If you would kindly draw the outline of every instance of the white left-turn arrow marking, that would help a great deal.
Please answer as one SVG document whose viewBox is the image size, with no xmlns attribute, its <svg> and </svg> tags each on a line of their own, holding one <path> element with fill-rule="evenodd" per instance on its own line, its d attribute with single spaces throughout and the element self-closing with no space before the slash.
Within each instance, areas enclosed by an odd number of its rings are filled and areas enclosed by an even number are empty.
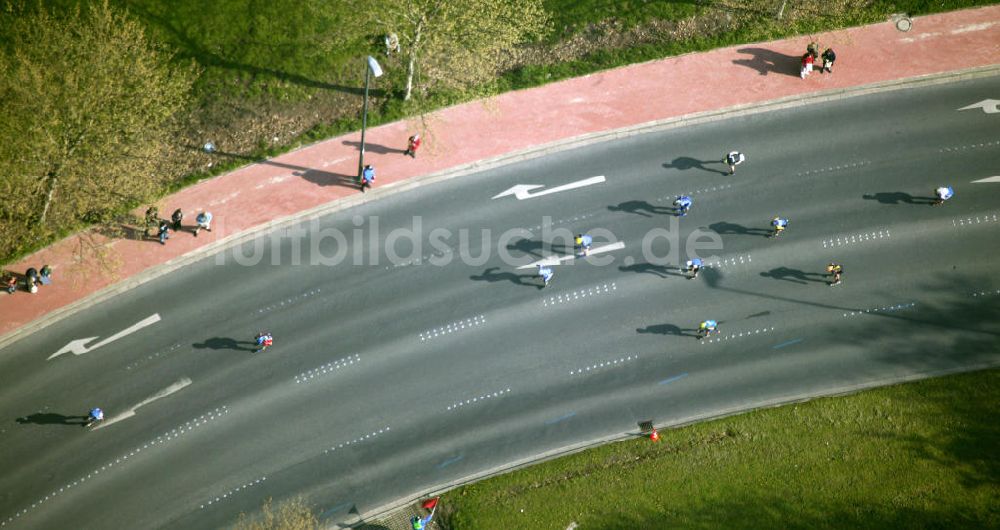
<svg viewBox="0 0 1000 530">
<path fill-rule="evenodd" d="M 518 267 L 518 270 L 525 269 L 534 268 L 540 265 L 558 265 L 563 262 L 579 258 L 583 258 L 583 256 L 579 256 L 575 255 L 554 256 L 537 261 L 528 265 Z M 604 253 L 625 248 L 624 242 L 618 242 L 596 248 L 591 249 L 589 256 L 597 254 Z"/>
<path fill-rule="evenodd" d="M 117 333 L 89 347 L 86 345 L 91 341 L 98 337 L 93 337 L 74 340 L 70 342 L 61 349 L 48 357 L 47 361 L 65 353 L 71 352 L 76 355 L 80 355 L 92 351 L 139 330 L 162 320 L 158 314 L 154 314 L 128 328 Z"/>
<path fill-rule="evenodd" d="M 993 176 L 986 178 L 973 181 L 971 182 L 973 183 L 989 183 L 1000 182 L 1000 176 Z"/>
<path fill-rule="evenodd" d="M 523 200 L 583 187 L 605 182 L 605 176 L 597 176 L 578 181 L 537 192 L 538 193 L 531 193 L 532 190 L 545 187 L 542 185 L 526 185 L 520 184 L 512 187 L 505 191 L 495 195 L 492 199 L 513 195 L 519 200 Z"/>
<path fill-rule="evenodd" d="M 981 108 L 984 113 L 991 114 L 1000 112 L 1000 100 L 991 99 L 987 99 L 959 109 L 959 111 Z"/>
</svg>

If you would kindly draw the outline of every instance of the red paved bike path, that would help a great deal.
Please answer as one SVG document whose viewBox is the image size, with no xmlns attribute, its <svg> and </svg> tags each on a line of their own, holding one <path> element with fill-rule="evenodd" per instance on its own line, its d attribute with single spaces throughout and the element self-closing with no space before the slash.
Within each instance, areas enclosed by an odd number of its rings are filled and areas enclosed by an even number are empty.
<svg viewBox="0 0 1000 530">
<path fill-rule="evenodd" d="M 378 197 L 380 188 L 419 176 L 437 173 L 547 144 L 641 124 L 798 95 L 807 96 L 877 83 L 994 65 L 1000 55 L 1000 5 L 912 19 L 913 29 L 903 33 L 891 22 L 764 43 L 743 45 L 629 66 L 444 109 L 430 116 L 431 127 L 415 160 L 402 155 L 408 136 L 416 130 L 414 122 L 398 122 L 369 129 L 366 138 L 366 161 L 378 168 L 377 190 L 365 198 Z M 111 294 L 129 289 L 257 227 L 359 194 L 352 181 L 357 168 L 359 132 L 337 137 L 200 183 L 161 200 L 158 204 L 164 217 L 180 206 L 190 224 L 197 211 L 209 209 L 215 216 L 213 232 L 194 237 L 188 232 L 174 234 L 164 247 L 154 240 L 108 240 L 121 262 L 113 276 L 96 277 L 74 264 L 75 237 L 64 240 L 6 268 L 18 273 L 50 263 L 55 281 L 32 296 L 22 290 L 13 295 L 0 294 L 0 335 L 31 331 Z M 808 42 L 815 41 L 838 52 L 834 74 L 814 73 L 805 80 L 799 78 L 799 59 Z M 484 199 L 502 190 L 484 190 Z"/>
</svg>

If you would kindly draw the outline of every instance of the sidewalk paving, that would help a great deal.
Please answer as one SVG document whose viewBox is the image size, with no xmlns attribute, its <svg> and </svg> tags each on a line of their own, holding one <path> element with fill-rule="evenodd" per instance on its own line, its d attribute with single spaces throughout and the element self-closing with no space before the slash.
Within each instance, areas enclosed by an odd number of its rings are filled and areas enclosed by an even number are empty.
<svg viewBox="0 0 1000 530">
<path fill-rule="evenodd" d="M 214 214 L 213 230 L 194 238 L 190 232 L 174 233 L 164 246 L 155 239 L 106 241 L 121 262 L 112 275 L 85 274 L 74 262 L 75 237 L 63 240 L 5 268 L 21 275 L 29 267 L 53 266 L 53 283 L 33 295 L 21 290 L 14 295 L 0 294 L 0 331 L 6 342 L 44 326 L 89 305 L 165 273 L 230 241 L 249 235 L 253 229 L 269 226 L 289 217 L 378 198 L 387 185 L 421 184 L 415 177 L 474 167 L 478 161 L 494 159 L 553 143 L 697 113 L 757 104 L 791 96 L 809 96 L 878 83 L 995 65 L 1000 54 L 1000 5 L 915 18 L 911 31 L 900 32 L 891 21 L 868 26 L 765 43 L 743 45 L 633 65 L 444 109 L 428 117 L 433 130 L 425 135 L 416 159 L 403 155 L 408 137 L 416 131 L 415 122 L 396 122 L 367 130 L 365 161 L 374 165 L 379 175 L 373 190 L 363 197 L 355 186 L 360 132 L 343 135 L 200 183 L 158 201 L 161 217 L 167 217 L 179 206 L 185 213 L 185 225 L 193 226 L 197 211 L 208 210 Z M 833 74 L 814 73 L 805 80 L 799 78 L 799 59 L 811 40 L 838 52 Z"/>
</svg>

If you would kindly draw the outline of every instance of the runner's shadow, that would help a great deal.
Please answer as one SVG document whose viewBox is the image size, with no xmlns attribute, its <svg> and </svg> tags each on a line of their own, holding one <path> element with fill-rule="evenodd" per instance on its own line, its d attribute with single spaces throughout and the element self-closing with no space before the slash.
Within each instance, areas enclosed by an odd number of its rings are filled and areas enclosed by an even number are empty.
<svg viewBox="0 0 1000 530">
<path fill-rule="evenodd" d="M 484 281 L 492 283 L 503 281 L 509 281 L 515 284 L 532 287 L 533 286 L 537 287 L 538 282 L 529 280 L 535 280 L 536 275 L 532 274 L 524 275 L 517 274 L 510 272 L 496 272 L 501 268 L 497 267 L 489 267 L 480 275 L 476 275 L 470 276 L 470 279 L 476 281 Z"/>
<path fill-rule="evenodd" d="M 69 416 L 56 413 L 36 413 L 25 417 L 17 418 L 16 422 L 20 424 L 55 425 L 86 425 L 89 420 L 89 416 L 85 415 Z"/>
<path fill-rule="evenodd" d="M 746 58 L 737 59 L 733 61 L 733 65 L 747 67 L 756 70 L 760 75 L 765 76 L 771 73 L 781 74 L 798 77 L 800 74 L 801 60 L 801 56 L 788 55 L 767 49 L 754 47 L 752 48 L 742 48 L 737 50 L 738 53 L 750 55 L 750 57 Z"/>
<path fill-rule="evenodd" d="M 640 334 L 655 334 L 681 336 L 697 336 L 697 330 L 682 328 L 672 324 L 657 324 L 641 328 L 637 328 L 636 332 Z"/>
<path fill-rule="evenodd" d="M 513 243 L 507 245 L 507 251 L 518 251 L 522 253 L 521 257 L 530 255 L 539 258 L 545 258 L 543 251 L 547 248 L 552 252 L 558 251 L 565 253 L 571 250 L 566 244 L 544 243 L 546 242 L 522 238 Z"/>
<path fill-rule="evenodd" d="M 681 269 L 677 267 L 664 266 L 647 263 L 638 263 L 633 265 L 623 266 L 619 266 L 619 271 L 626 272 L 645 273 L 654 275 L 661 278 L 667 278 L 671 276 L 677 276 L 686 277 L 686 274 L 672 271 L 681 271 Z"/>
<path fill-rule="evenodd" d="M 704 161 L 689 157 L 678 157 L 669 163 L 662 164 L 662 167 L 669 169 L 676 169 L 682 171 L 693 169 L 699 169 L 707 172 L 718 173 L 724 175 L 728 175 L 728 171 L 716 170 L 710 169 L 704 166 L 709 163 L 721 164 L 722 162 L 718 160 L 706 160 Z"/>
<path fill-rule="evenodd" d="M 805 285 L 809 282 L 820 282 L 825 283 L 825 279 L 819 279 L 811 278 L 811 276 L 823 276 L 822 273 L 805 272 L 801 270 L 784 267 L 778 267 L 759 274 L 763 277 L 770 278 L 777 280 L 782 280 Z"/>
<path fill-rule="evenodd" d="M 222 337 L 214 337 L 206 340 L 202 343 L 196 343 L 192 344 L 193 347 L 199 349 L 223 350 L 246 351 L 256 351 L 256 343 L 253 341 L 238 341 L 234 339 Z M 252 347 L 243 347 L 242 344 L 248 344 Z"/>
<path fill-rule="evenodd" d="M 650 217 L 661 214 L 672 214 L 674 209 L 666 207 L 656 206 L 646 201 L 633 200 L 624 202 L 617 205 L 611 205 L 606 208 L 613 212 L 623 212 L 636 214 L 646 217 Z M 642 212 L 649 212 L 648 214 Z"/>
<path fill-rule="evenodd" d="M 397 149 L 384 146 L 379 144 L 375 144 L 365 141 L 365 151 L 378 154 L 401 153 L 405 153 L 406 149 Z M 360 152 L 360 141 L 346 140 L 342 142 L 343 145 L 353 147 Z"/>
<path fill-rule="evenodd" d="M 936 198 L 932 197 L 916 197 L 904 192 L 880 192 L 873 194 L 868 194 L 861 196 L 865 200 L 875 200 L 881 204 L 896 205 L 901 203 L 919 205 L 932 204 L 936 202 Z"/>
<path fill-rule="evenodd" d="M 758 228 L 748 228 L 738 224 L 723 221 L 721 222 L 711 224 L 708 228 L 721 235 L 729 234 L 744 235 L 752 235 L 768 237 L 771 233 L 771 230 Z"/>
</svg>

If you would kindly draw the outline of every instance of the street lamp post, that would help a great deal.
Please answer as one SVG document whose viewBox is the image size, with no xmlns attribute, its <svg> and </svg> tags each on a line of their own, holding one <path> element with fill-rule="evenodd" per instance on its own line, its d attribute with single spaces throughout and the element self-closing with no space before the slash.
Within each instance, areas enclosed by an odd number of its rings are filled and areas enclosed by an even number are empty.
<svg viewBox="0 0 1000 530">
<path fill-rule="evenodd" d="M 357 177 L 360 183 L 362 177 L 362 173 L 364 165 L 365 143 L 365 135 L 367 119 L 368 96 L 369 88 L 369 80 L 371 75 L 374 75 L 376 78 L 381 76 L 383 72 L 378 62 L 373 57 L 369 56 L 367 58 L 363 107 L 363 118 L 361 136 L 361 142 L 360 153 Z"/>
</svg>

